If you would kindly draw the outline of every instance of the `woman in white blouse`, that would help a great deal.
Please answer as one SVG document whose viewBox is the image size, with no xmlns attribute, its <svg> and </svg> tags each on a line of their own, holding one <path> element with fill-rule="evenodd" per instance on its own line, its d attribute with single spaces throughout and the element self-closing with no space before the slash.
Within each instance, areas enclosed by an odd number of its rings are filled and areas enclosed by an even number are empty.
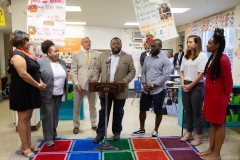
<svg viewBox="0 0 240 160">
<path fill-rule="evenodd" d="M 43 81 L 46 85 L 46 90 L 41 92 L 42 103 L 42 113 L 43 117 L 42 121 L 43 131 L 44 138 L 47 146 L 53 146 L 54 144 L 53 140 L 59 140 L 60 138 L 57 134 L 56 127 L 57 129 L 58 123 L 58 118 L 61 102 L 66 100 L 67 96 L 66 97 L 68 87 L 67 76 L 68 78 L 67 73 L 66 64 L 63 60 L 59 59 L 59 51 L 52 41 L 48 40 L 45 40 L 41 45 L 42 52 L 46 54 L 47 54 L 47 56 L 43 58 L 37 60 L 40 66 L 41 81 Z"/>
<path fill-rule="evenodd" d="M 167 54 L 168 59 L 171 64 L 171 70 L 172 72 L 174 68 L 173 59 L 174 61 L 173 54 L 170 50 Z"/>
<path fill-rule="evenodd" d="M 206 55 L 202 50 L 202 46 L 201 39 L 198 35 L 192 35 L 188 37 L 187 42 L 187 49 L 186 53 L 183 58 L 180 70 L 180 78 L 182 86 L 182 101 L 184 109 L 186 114 L 186 118 L 187 132 L 184 137 L 181 138 L 180 141 L 191 141 L 191 144 L 195 146 L 200 145 L 202 142 L 203 127 L 202 108 L 204 97 L 204 79 L 203 74 L 206 63 L 208 59 Z M 195 120 L 196 124 L 197 135 L 195 140 L 193 140 L 192 132 L 193 130 L 193 123 Z"/>
</svg>

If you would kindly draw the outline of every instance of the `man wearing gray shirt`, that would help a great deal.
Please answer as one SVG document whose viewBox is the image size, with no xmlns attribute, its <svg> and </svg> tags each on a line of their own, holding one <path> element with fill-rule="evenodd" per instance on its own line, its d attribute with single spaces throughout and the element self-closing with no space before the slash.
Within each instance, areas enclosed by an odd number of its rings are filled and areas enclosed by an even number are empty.
<svg viewBox="0 0 240 160">
<path fill-rule="evenodd" d="M 169 78 L 169 77 L 171 70 L 171 65 L 168 59 L 165 55 L 161 54 L 160 51 L 162 47 L 162 41 L 159 39 L 154 39 L 151 44 L 151 56 L 146 57 L 144 63 L 142 71 L 141 80 L 141 82 L 143 86 L 143 92 L 141 96 L 140 103 L 140 111 L 139 115 L 140 125 L 140 129 L 132 133 L 133 136 L 137 136 L 140 135 L 145 134 L 145 127 L 144 127 L 146 116 L 146 111 L 148 111 L 150 107 L 152 102 L 153 102 L 154 108 L 154 112 L 156 115 L 155 123 L 155 127 L 152 133 L 152 139 L 157 139 L 158 135 L 158 129 L 162 119 L 162 107 L 165 97 L 166 93 L 166 89 L 165 83 Z"/>
</svg>

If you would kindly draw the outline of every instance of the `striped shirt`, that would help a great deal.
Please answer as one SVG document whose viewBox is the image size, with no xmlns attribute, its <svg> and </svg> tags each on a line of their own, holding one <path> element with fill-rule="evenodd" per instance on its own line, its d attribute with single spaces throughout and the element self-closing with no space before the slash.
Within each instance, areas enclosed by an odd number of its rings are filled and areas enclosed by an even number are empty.
<svg viewBox="0 0 240 160">
<path fill-rule="evenodd" d="M 166 56 L 159 53 L 156 57 L 148 56 L 145 58 L 143 67 L 142 72 L 141 79 L 141 83 L 152 84 L 154 84 L 158 87 L 155 87 L 151 92 L 150 90 L 150 95 L 158 94 L 159 93 L 164 89 L 166 88 L 165 82 L 169 79 L 169 77 L 171 70 L 171 65 L 167 57 Z M 144 93 L 148 94 L 149 93 L 143 90 Z"/>
</svg>

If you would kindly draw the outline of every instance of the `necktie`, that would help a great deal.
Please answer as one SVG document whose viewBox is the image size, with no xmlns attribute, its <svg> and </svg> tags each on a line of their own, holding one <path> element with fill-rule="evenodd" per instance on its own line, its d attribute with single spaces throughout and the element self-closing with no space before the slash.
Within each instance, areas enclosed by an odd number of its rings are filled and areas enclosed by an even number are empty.
<svg viewBox="0 0 240 160">
<path fill-rule="evenodd" d="M 89 51 L 86 51 L 86 59 L 89 66 L 90 64 Z"/>
</svg>

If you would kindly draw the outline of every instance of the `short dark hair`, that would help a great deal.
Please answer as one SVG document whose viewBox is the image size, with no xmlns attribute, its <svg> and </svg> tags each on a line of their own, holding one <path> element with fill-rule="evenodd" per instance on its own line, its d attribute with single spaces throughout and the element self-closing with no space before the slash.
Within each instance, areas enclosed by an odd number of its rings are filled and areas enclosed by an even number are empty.
<svg viewBox="0 0 240 160">
<path fill-rule="evenodd" d="M 18 30 L 15 31 L 10 35 L 9 42 L 13 47 L 23 46 L 25 43 L 29 41 L 29 34 L 28 34 L 25 32 Z"/>
<path fill-rule="evenodd" d="M 183 48 L 183 45 L 180 44 L 179 46 Z"/>
<path fill-rule="evenodd" d="M 50 40 L 47 40 L 43 41 L 41 45 L 41 49 L 43 53 L 48 54 L 48 51 L 51 46 L 56 45 Z"/>
<path fill-rule="evenodd" d="M 122 45 L 122 42 L 120 38 L 116 37 L 115 37 L 111 39 L 110 44 L 112 43 L 112 40 L 116 39 L 120 41 Z"/>
<path fill-rule="evenodd" d="M 162 41 L 159 39 L 155 39 L 152 41 L 156 42 L 155 41 L 159 44 L 158 45 L 162 47 Z"/>
</svg>

